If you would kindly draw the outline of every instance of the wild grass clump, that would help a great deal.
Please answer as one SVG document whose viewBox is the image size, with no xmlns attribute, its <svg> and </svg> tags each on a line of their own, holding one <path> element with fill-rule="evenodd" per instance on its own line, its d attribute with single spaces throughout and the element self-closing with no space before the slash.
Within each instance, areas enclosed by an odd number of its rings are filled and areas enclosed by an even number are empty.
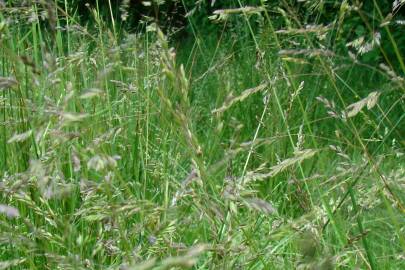
<svg viewBox="0 0 405 270">
<path fill-rule="evenodd" d="M 232 8 L 216 8 L 208 18 L 218 31 L 209 36 L 192 18 L 203 6 L 200 0 L 192 11 L 188 2 L 184 3 L 191 35 L 183 40 L 163 32 L 158 20 L 144 16 L 137 33 L 127 32 L 122 25 L 129 16 L 129 1 L 124 1 L 116 10 L 109 4 L 107 18 L 98 5 L 86 5 L 91 17 L 85 26 L 67 1 L 30 1 L 1 4 L 0 40 L 1 44 L 0 83 L 0 269 L 386 269 L 404 269 L 405 240 L 403 236 L 405 207 L 404 132 L 404 77 L 403 52 L 391 28 L 400 26 L 397 10 L 402 7 L 399 0 L 388 15 L 374 0 L 371 13 L 369 4 L 358 1 L 328 4 L 323 1 L 300 1 L 299 7 L 283 0 L 275 4 L 264 0 L 248 6 L 242 1 L 233 1 Z M 358 30 L 349 29 L 347 22 L 357 22 Z M 144 1 L 143 5 L 160 6 L 157 2 Z M 338 9 L 332 17 L 328 8 Z"/>
</svg>

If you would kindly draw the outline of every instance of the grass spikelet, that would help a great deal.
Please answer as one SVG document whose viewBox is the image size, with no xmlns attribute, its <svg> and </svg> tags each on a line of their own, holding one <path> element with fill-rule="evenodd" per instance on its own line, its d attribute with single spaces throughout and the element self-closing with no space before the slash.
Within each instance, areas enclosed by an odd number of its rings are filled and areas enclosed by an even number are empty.
<svg viewBox="0 0 405 270">
<path fill-rule="evenodd" d="M 347 117 L 353 117 L 357 115 L 364 107 L 367 107 L 368 110 L 370 110 L 377 104 L 378 100 L 379 97 L 381 93 L 379 92 L 371 92 L 367 97 L 357 102 L 350 105 L 346 108 L 346 113 Z"/>
<path fill-rule="evenodd" d="M 215 15 L 210 16 L 209 19 L 217 22 L 222 21 L 226 21 L 230 15 L 236 15 L 241 14 L 246 16 L 247 15 L 251 15 L 255 14 L 260 15 L 265 9 L 262 7 L 258 7 L 247 6 L 243 7 L 230 9 L 224 9 L 216 10 L 212 13 Z"/>
<path fill-rule="evenodd" d="M 198 259 L 198 255 L 199 257 L 207 248 L 207 247 L 203 245 L 199 245 L 189 248 L 187 251 L 184 255 L 175 257 L 171 257 L 164 259 L 161 263 L 157 268 L 158 269 L 170 269 L 174 267 L 180 267 L 189 268 L 193 267 L 196 263 Z"/>
<path fill-rule="evenodd" d="M 270 168 L 268 172 L 264 173 L 259 173 L 252 171 L 247 173 L 245 177 L 241 179 L 241 183 L 246 184 L 253 181 L 259 181 L 264 180 L 264 179 L 273 177 L 290 167 L 292 166 L 300 163 L 306 159 L 313 157 L 318 151 L 313 149 L 305 149 L 295 153 L 293 157 L 286 159 L 271 167 Z"/>
<path fill-rule="evenodd" d="M 16 79 L 12 77 L 0 77 L 0 90 L 2 90 L 13 87 L 17 85 L 18 85 L 18 83 Z"/>
<path fill-rule="evenodd" d="M 256 198 L 251 198 L 249 199 L 245 199 L 245 201 L 248 206 L 249 207 L 256 210 L 268 215 L 275 214 L 277 213 L 277 211 L 275 207 L 273 205 L 266 201 Z"/>
<path fill-rule="evenodd" d="M 2 270 L 9 269 L 13 267 L 17 267 L 21 264 L 22 264 L 27 260 L 23 258 L 20 259 L 16 259 L 12 260 L 2 261 L 0 263 L 0 269 Z"/>
<path fill-rule="evenodd" d="M 244 100 L 250 96 L 251 95 L 258 92 L 263 91 L 268 87 L 268 83 L 263 83 L 255 87 L 244 90 L 241 94 L 241 95 L 234 97 L 231 93 L 230 97 L 229 95 L 222 106 L 216 109 L 212 110 L 212 114 L 222 113 L 238 102 L 240 102 Z"/>
<path fill-rule="evenodd" d="M 9 218 L 16 218 L 20 216 L 20 214 L 17 208 L 10 206 L 1 204 L 0 207 L 0 213 L 1 213 L 5 215 Z"/>
<path fill-rule="evenodd" d="M 14 134 L 7 142 L 8 143 L 20 142 L 24 141 L 28 139 L 32 136 L 33 132 L 32 130 L 29 130 L 23 133 L 18 134 Z"/>
</svg>

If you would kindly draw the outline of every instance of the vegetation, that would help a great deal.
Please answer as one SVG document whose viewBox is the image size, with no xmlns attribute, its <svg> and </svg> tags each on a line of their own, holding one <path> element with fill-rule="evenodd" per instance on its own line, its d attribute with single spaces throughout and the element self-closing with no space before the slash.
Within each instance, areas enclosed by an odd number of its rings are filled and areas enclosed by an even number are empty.
<svg viewBox="0 0 405 270">
<path fill-rule="evenodd" d="M 400 12 L 405 1 L 395 1 L 393 7 L 379 6 L 379 1 L 227 1 L 226 6 L 220 1 L 143 1 L 143 12 L 135 17 L 129 1 L 90 1 L 84 13 L 73 1 L 0 1 L 0 51 L 0 269 L 347 269 L 405 269 L 405 154 L 405 107 L 404 22 Z"/>
</svg>

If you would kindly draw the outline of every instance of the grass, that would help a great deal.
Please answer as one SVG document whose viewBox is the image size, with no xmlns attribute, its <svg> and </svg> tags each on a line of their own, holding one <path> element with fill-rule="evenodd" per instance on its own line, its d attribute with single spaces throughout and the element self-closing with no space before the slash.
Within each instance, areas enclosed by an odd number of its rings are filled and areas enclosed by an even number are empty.
<svg viewBox="0 0 405 270">
<path fill-rule="evenodd" d="M 177 43 L 152 24 L 141 34 L 129 34 L 120 29 L 111 11 L 108 20 L 102 17 L 97 7 L 91 7 L 94 25 L 80 26 L 67 1 L 58 8 L 51 4 L 5 9 L 1 15 L 0 118 L 0 214 L 0 269 L 356 269 L 401 269 L 405 268 L 404 209 L 404 114 L 404 82 L 401 70 L 394 72 L 389 58 L 385 58 L 385 65 L 371 64 L 344 54 L 329 40 L 322 39 L 323 31 L 308 32 L 292 6 L 284 5 L 285 19 L 289 29 L 281 29 L 266 9 L 254 10 L 243 9 L 222 11 L 227 17 L 218 36 L 207 36 L 193 22 L 193 36 Z M 380 31 L 388 31 L 389 41 L 402 64 L 401 53 L 387 25 Z M 317 46 L 323 42 L 330 45 L 330 49 Z M 338 32 L 341 24 L 335 24 L 333 30 Z M 46 21 L 37 18 L 45 13 Z M 258 27 L 251 17 L 258 18 Z"/>
</svg>

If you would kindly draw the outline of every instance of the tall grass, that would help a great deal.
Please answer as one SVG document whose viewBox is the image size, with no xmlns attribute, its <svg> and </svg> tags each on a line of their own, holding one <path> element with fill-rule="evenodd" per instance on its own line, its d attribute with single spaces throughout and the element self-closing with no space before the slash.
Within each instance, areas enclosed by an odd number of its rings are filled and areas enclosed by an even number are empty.
<svg viewBox="0 0 405 270">
<path fill-rule="evenodd" d="M 82 26 L 66 0 L 62 6 L 45 1 L 30 5 L 4 5 L 0 17 L 1 52 L 0 79 L 0 201 L 0 269 L 347 269 L 404 269 L 404 180 L 404 86 L 402 53 L 391 32 L 393 21 L 387 22 L 375 0 L 376 23 L 370 24 L 361 6 L 343 1 L 340 12 L 329 25 L 305 25 L 301 13 L 287 1 L 281 1 L 277 9 L 270 8 L 265 1 L 253 8 L 235 0 L 235 8 L 214 11 L 211 18 L 221 30 L 218 35 L 208 35 L 189 17 L 192 34 L 187 40 L 175 41 L 152 22 L 145 23 L 142 33 L 127 33 L 120 27 L 109 0 L 109 18 L 102 17 L 99 5 L 90 7 L 93 25 Z M 338 39 L 348 15 L 360 18 L 370 28 L 363 38 L 347 41 L 343 50 Z M 377 50 L 384 57 L 377 63 L 363 61 L 362 55 Z M 317 6 L 309 6 L 317 23 Z M 385 48 L 391 48 L 396 58 L 392 60 Z"/>
</svg>

